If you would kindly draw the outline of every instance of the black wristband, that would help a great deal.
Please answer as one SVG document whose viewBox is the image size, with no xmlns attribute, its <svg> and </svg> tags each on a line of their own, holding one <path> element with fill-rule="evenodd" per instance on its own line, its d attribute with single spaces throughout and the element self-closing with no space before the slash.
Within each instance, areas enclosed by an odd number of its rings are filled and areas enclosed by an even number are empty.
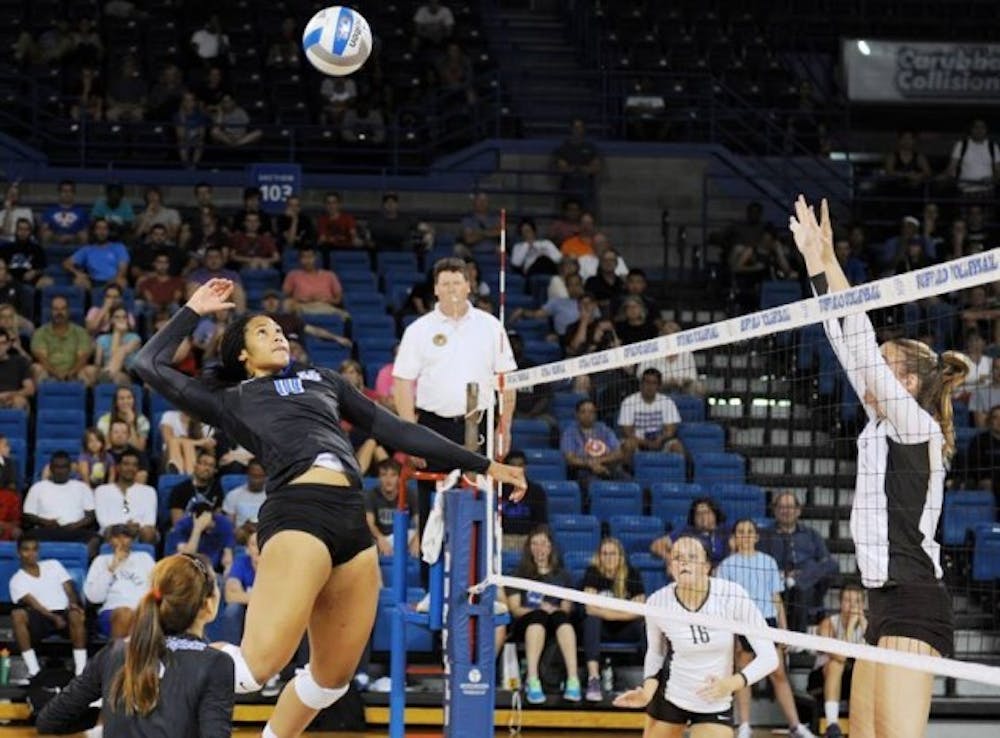
<svg viewBox="0 0 1000 738">
<path fill-rule="evenodd" d="M 746 676 L 742 671 L 743 670 L 738 670 L 736 673 L 740 676 L 741 676 L 744 682 L 744 688 L 749 687 L 749 682 Z"/>
<path fill-rule="evenodd" d="M 829 292 L 829 284 L 825 272 L 813 276 L 810 278 L 814 290 L 817 295 L 823 295 Z"/>
</svg>

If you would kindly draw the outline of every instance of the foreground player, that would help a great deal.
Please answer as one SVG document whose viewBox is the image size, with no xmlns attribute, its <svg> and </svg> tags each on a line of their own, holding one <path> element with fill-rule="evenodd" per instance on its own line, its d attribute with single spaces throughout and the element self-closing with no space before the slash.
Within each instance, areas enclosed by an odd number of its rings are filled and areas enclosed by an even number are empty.
<svg viewBox="0 0 1000 738">
<path fill-rule="evenodd" d="M 720 617 L 732 622 L 737 629 L 739 624 L 766 627 L 765 619 L 745 590 L 737 584 L 709 576 L 711 565 L 707 549 L 698 538 L 683 536 L 673 543 L 670 564 L 672 583 L 654 593 L 648 600 L 649 606 L 662 610 L 662 615 L 646 618 L 647 646 L 643 685 L 620 695 L 613 703 L 619 707 L 645 707 L 648 715 L 643 738 L 681 738 L 690 724 L 690 738 L 729 738 L 733 737 L 732 702 L 733 693 L 766 677 L 777 668 L 777 653 L 772 642 L 754 637 L 747 638 L 756 657 L 743 669 L 734 673 L 734 637 L 732 631 L 687 624 L 675 618 L 691 612 Z"/>
<path fill-rule="evenodd" d="M 185 306 L 140 350 L 135 371 L 165 398 L 224 432 L 262 461 L 268 472 L 268 498 L 259 512 L 258 535 L 261 552 L 241 646 L 225 648 L 235 662 L 237 692 L 253 692 L 291 660 L 304 632 L 308 631 L 311 661 L 284 690 L 263 735 L 268 738 L 298 737 L 319 711 L 332 705 L 345 694 L 373 627 L 380 583 L 376 549 L 366 523 L 360 476 L 349 440 L 339 425 L 342 418 L 394 448 L 456 468 L 491 474 L 497 480 L 513 485 L 519 498 L 526 485 L 523 470 L 490 461 L 414 424 L 406 423 L 363 396 L 333 370 L 291 364 L 288 342 L 277 323 L 264 315 L 243 316 L 228 326 L 220 345 L 221 366 L 214 387 L 172 369 L 173 352 L 204 315 L 232 308 L 233 282 L 214 278 L 198 289 Z"/>
<path fill-rule="evenodd" d="M 851 517 L 851 530 L 862 580 L 868 592 L 870 608 L 866 638 L 871 645 L 915 654 L 951 656 L 954 624 L 950 597 L 941 580 L 940 547 L 935 537 L 942 506 L 946 467 L 955 451 L 951 395 L 969 373 L 970 360 L 955 351 L 938 355 L 922 342 L 898 338 L 878 346 L 870 320 L 863 312 L 823 323 L 830 342 L 869 419 L 858 439 L 856 487 Z M 926 734 L 933 680 L 932 674 L 886 665 L 860 661 L 855 665 L 850 705 L 850 734 L 852 738 L 909 738 Z M 847 290 L 850 286 L 834 254 L 827 202 L 823 201 L 820 223 L 801 195 L 789 224 L 817 294 Z"/>
<path fill-rule="evenodd" d="M 210 646 L 204 638 L 204 626 L 215 619 L 221 598 L 214 574 L 202 559 L 182 553 L 164 558 L 155 565 L 150 578 L 151 587 L 138 606 L 130 640 L 113 640 L 92 659 L 83 673 L 44 706 L 35 724 L 39 733 L 67 733 L 79 730 L 92 702 L 103 699 L 101 714 L 104 738 L 228 738 L 232 733 L 233 694 L 230 686 L 234 668 L 231 659 Z"/>
</svg>

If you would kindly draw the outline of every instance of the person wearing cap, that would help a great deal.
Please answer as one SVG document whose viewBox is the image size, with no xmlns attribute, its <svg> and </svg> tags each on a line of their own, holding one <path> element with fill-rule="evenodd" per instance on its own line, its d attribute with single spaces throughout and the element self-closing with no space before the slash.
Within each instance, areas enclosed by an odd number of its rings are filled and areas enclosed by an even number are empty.
<svg viewBox="0 0 1000 738">
<path fill-rule="evenodd" d="M 132 537 L 138 537 L 143 543 L 156 543 L 158 536 L 156 527 L 158 507 L 157 492 L 150 486 L 139 482 L 137 478 L 140 470 L 140 456 L 136 450 L 126 450 L 121 455 L 117 463 L 117 477 L 114 482 L 99 485 L 94 492 L 95 513 L 99 529 L 106 538 L 110 539 L 114 527 L 123 525 L 128 528 Z"/>
<path fill-rule="evenodd" d="M 214 504 L 206 498 L 195 496 L 186 507 L 186 513 L 176 524 L 168 535 L 165 550 L 167 554 L 178 553 L 204 556 L 211 562 L 215 571 L 228 572 L 232 565 L 236 543 L 234 528 L 228 516 L 220 512 L 213 512 Z"/>
<path fill-rule="evenodd" d="M 872 244 L 869 249 L 869 260 L 871 268 L 871 277 L 875 279 L 892 276 L 899 260 L 904 254 L 909 243 L 914 240 L 918 240 L 926 249 L 927 245 L 920 231 L 921 222 L 911 214 L 901 218 L 899 234 L 890 238 L 880 245 Z"/>
<path fill-rule="evenodd" d="M 136 607 L 150 585 L 150 577 L 155 564 L 153 557 L 145 551 L 133 551 L 132 546 L 135 535 L 133 527 L 127 524 L 119 523 L 108 527 L 107 535 L 112 551 L 98 555 L 91 564 L 84 583 L 83 591 L 87 601 L 100 605 L 97 621 L 98 630 L 104 637 L 123 638 L 129 636 Z"/>
</svg>

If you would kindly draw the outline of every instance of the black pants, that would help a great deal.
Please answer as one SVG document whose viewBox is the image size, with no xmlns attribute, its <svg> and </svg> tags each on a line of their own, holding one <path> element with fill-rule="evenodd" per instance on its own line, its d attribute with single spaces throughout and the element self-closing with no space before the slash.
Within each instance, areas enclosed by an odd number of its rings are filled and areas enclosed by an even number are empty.
<svg viewBox="0 0 1000 738">
<path fill-rule="evenodd" d="M 461 416 L 457 418 L 446 418 L 427 411 L 418 409 L 418 423 L 437 432 L 446 438 L 464 447 L 465 437 L 465 417 Z M 431 510 L 432 495 L 436 488 L 436 483 L 432 481 L 419 481 L 418 486 L 418 498 L 419 532 L 422 539 L 424 529 Z M 426 591 L 429 587 L 429 566 L 421 559 L 421 585 Z M 485 434 L 486 421 L 484 412 L 479 424 L 479 437 L 480 443 L 476 450 L 481 450 L 485 442 Z M 452 468 L 444 468 L 435 465 L 433 460 L 428 459 L 427 472 L 451 472 Z"/>
</svg>

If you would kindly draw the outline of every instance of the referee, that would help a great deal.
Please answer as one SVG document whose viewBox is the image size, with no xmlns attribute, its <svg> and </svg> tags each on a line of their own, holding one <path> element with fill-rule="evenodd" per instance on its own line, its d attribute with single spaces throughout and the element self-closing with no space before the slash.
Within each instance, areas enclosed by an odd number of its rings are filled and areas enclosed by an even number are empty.
<svg viewBox="0 0 1000 738">
<path fill-rule="evenodd" d="M 420 423 L 459 444 L 465 444 L 466 386 L 473 381 L 479 385 L 477 410 L 481 448 L 485 438 L 485 412 L 495 401 L 493 385 L 496 373 L 513 371 L 517 368 L 508 339 L 499 320 L 487 312 L 473 308 L 469 300 L 470 288 L 463 260 L 451 257 L 438 260 L 433 267 L 433 279 L 436 307 L 407 327 L 402 337 L 393 370 L 395 403 L 398 414 L 403 420 Z M 504 394 L 503 411 L 497 432 L 509 445 L 511 419 L 515 403 L 515 392 L 507 390 Z M 419 489 L 419 522 L 422 535 L 431 507 L 432 483 L 421 483 Z M 432 471 L 452 471 L 431 459 L 427 459 L 427 470 Z M 422 563 L 421 580 L 425 590 L 428 586 L 429 567 Z M 502 458 L 506 451 L 497 440 L 495 457 Z"/>
</svg>

